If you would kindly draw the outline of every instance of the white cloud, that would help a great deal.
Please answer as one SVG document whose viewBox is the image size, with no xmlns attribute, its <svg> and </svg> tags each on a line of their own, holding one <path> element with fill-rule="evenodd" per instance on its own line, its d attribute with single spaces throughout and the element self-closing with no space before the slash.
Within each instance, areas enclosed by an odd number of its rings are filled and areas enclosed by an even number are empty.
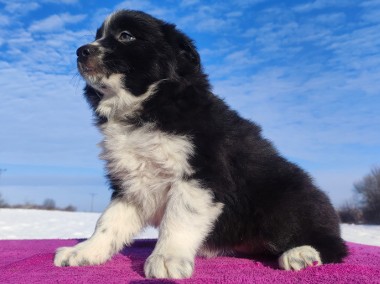
<svg viewBox="0 0 380 284">
<path fill-rule="evenodd" d="M 63 4 L 75 4 L 79 2 L 79 0 L 44 0 L 42 1 L 48 3 Z"/>
<path fill-rule="evenodd" d="M 249 1 L 237 1 L 240 3 L 236 3 L 236 9 L 231 10 L 229 6 L 224 3 L 208 4 L 200 4 L 200 1 L 196 0 L 185 0 L 175 7 L 160 7 L 147 0 L 128 0 L 120 3 L 114 7 L 115 10 L 122 9 L 128 9 L 141 10 L 161 19 L 171 22 L 173 22 L 180 27 L 206 33 L 209 32 L 214 33 L 232 30 L 236 27 L 235 23 L 242 14 L 243 13 L 239 9 L 246 6 Z M 261 2 L 261 0 L 257 0 L 256 2 Z"/>
<path fill-rule="evenodd" d="M 347 0 L 343 1 L 339 0 L 314 0 L 314 1 L 299 5 L 296 6 L 292 9 L 296 12 L 300 12 L 301 13 L 306 12 L 310 12 L 316 10 L 318 10 L 330 7 L 346 7 L 351 5 L 356 4 L 354 0 Z"/>
<path fill-rule="evenodd" d="M 116 11 L 117 10 L 122 9 L 141 10 L 145 10 L 143 11 L 149 10 L 153 8 L 156 8 L 156 6 L 151 4 L 151 2 L 146 0 L 127 0 L 129 1 L 124 1 L 115 6 Z"/>
<path fill-rule="evenodd" d="M 243 12 L 241 11 L 234 11 L 227 13 L 225 16 L 229 18 L 241 17 L 243 14 Z"/>
<path fill-rule="evenodd" d="M 8 50 L 13 48 L 17 46 L 24 46 L 30 44 L 31 44 L 35 41 L 34 40 L 31 33 L 22 29 L 14 29 L 12 33 L 8 33 L 6 37 L 7 42 L 10 46 L 8 49 Z"/>
<path fill-rule="evenodd" d="M 29 2 L 23 1 L 19 2 L 15 1 L 7 1 L 5 4 L 4 10 L 9 13 L 14 14 L 20 14 L 24 15 L 39 8 L 40 8 L 40 4 L 37 2 Z"/>
<path fill-rule="evenodd" d="M 339 164 L 343 165 L 349 163 L 353 160 L 361 160 L 362 164 L 372 164 L 376 159 L 372 153 L 351 153 L 347 155 L 351 145 L 355 145 L 359 148 L 372 147 L 379 147 L 380 133 L 376 130 L 377 107 L 370 104 L 371 96 L 367 94 L 368 102 L 362 98 L 363 94 L 356 92 L 354 88 L 350 87 L 350 83 L 344 82 L 345 78 L 333 73 L 319 74 L 313 74 L 317 77 L 305 81 L 302 75 L 294 76 L 289 76 L 289 71 L 283 68 L 276 70 L 271 69 L 261 71 L 252 77 L 231 78 L 224 81 L 215 81 L 215 92 L 226 99 L 235 109 L 239 109 L 244 116 L 258 122 L 264 127 L 264 134 L 273 140 L 283 153 L 293 160 L 310 161 L 314 163 Z M 351 103 L 352 107 L 346 107 Z"/>
<path fill-rule="evenodd" d="M 362 1 L 360 5 L 360 6 L 365 7 L 373 7 L 380 6 L 380 0 L 364 0 L 366 1 Z"/>
<path fill-rule="evenodd" d="M 2 15 L 0 13 L 0 26 L 6 26 L 10 24 L 10 18 L 8 16 Z"/>
<path fill-rule="evenodd" d="M 0 129 L 1 143 L 1 162 L 5 164 L 70 166 L 79 167 L 92 167 L 91 165 L 100 165 L 96 156 L 97 151 L 96 144 L 100 139 L 94 127 L 91 126 L 91 114 L 82 95 L 81 86 L 75 86 L 70 75 L 57 75 L 38 72 L 28 72 L 0 61 L 0 83 L 2 87 L 2 98 L 4 102 L 0 107 L 0 120 L 4 122 Z"/>
<path fill-rule="evenodd" d="M 196 24 L 196 28 L 200 31 L 205 32 L 217 32 L 229 26 L 229 24 L 226 20 L 219 18 L 214 18 L 208 17 L 210 18 L 206 18 Z"/>
<path fill-rule="evenodd" d="M 367 25 L 364 27 L 349 31 L 341 35 L 337 35 L 330 38 L 325 47 L 335 53 L 331 60 L 331 64 L 334 64 L 336 69 L 339 69 L 341 72 L 354 73 L 357 78 L 360 77 L 360 74 L 364 74 L 372 79 L 374 75 L 379 75 L 380 69 L 378 64 L 379 60 L 378 52 L 380 43 L 380 28 L 376 25 Z M 378 90 L 377 84 L 370 84 L 361 86 L 362 89 L 375 88 L 377 92 Z"/>
<path fill-rule="evenodd" d="M 249 48 L 238 49 L 235 47 L 229 49 L 227 48 L 216 48 L 212 50 L 207 51 L 206 56 L 208 52 L 209 53 L 208 57 L 211 57 L 211 60 L 205 60 L 206 64 L 206 70 L 210 73 L 210 77 L 214 80 L 223 80 L 223 78 L 234 76 L 240 76 L 238 75 L 246 76 L 246 74 L 251 73 L 248 70 L 257 66 L 262 63 L 262 59 L 254 54 Z M 213 62 L 214 59 L 217 58 L 223 59 L 217 63 Z M 206 63 L 211 62 L 210 65 Z M 202 52 L 202 56 L 204 55 Z"/>
<path fill-rule="evenodd" d="M 182 0 L 180 4 L 180 5 L 185 7 L 187 6 L 191 6 L 199 3 L 201 1 L 199 0 Z"/>
<path fill-rule="evenodd" d="M 56 74 L 67 73 L 76 74 L 76 56 L 75 52 L 77 48 L 93 39 L 93 33 L 86 30 L 73 31 L 64 29 L 52 32 L 35 33 L 22 29 L 15 29 L 4 34 L 7 44 L 7 48 L 3 51 L 3 55 L 11 62 L 14 67 L 33 72 L 39 72 Z"/>
<path fill-rule="evenodd" d="M 223 97 L 246 117 L 258 122 L 263 126 L 264 135 L 272 139 L 282 152 L 292 160 L 315 166 L 321 165 L 340 168 L 355 161 L 356 166 L 365 169 L 376 161 L 374 151 L 380 155 L 379 150 L 374 150 L 379 146 L 380 134 L 377 130 L 379 118 L 378 111 L 374 103 L 379 101 L 380 85 L 375 83 L 380 76 L 379 42 L 380 36 L 380 29 L 369 22 L 353 22 L 341 12 L 328 13 L 296 18 L 288 12 L 278 8 L 266 10 L 249 29 L 245 30 L 242 34 L 247 40 L 237 49 L 233 39 L 223 45 L 230 48 L 222 52 L 214 51 L 224 60 L 219 60 L 217 64 L 205 66 L 215 86 L 215 92 Z M 341 181 L 335 182 L 342 188 L 353 181 L 345 182 Z M 206 49 L 206 55 L 213 56 L 212 49 Z M 328 186 L 328 190 L 333 190 L 332 186 Z"/>
<path fill-rule="evenodd" d="M 373 8 L 370 10 L 368 10 L 364 13 L 363 14 L 362 19 L 366 22 L 375 23 L 380 24 L 380 4 L 378 8 Z"/>
<path fill-rule="evenodd" d="M 73 15 L 68 13 L 64 13 L 62 14 L 58 14 L 52 15 L 42 20 L 34 22 L 30 27 L 29 30 L 33 32 L 49 32 L 58 30 L 62 29 L 68 24 L 74 24 L 83 21 L 86 17 L 88 15 L 82 14 Z"/>
<path fill-rule="evenodd" d="M 323 24 L 332 25 L 340 24 L 345 21 L 346 17 L 347 16 L 343 13 L 329 13 L 325 14 L 321 14 L 310 20 L 316 21 Z"/>
<path fill-rule="evenodd" d="M 204 33 L 218 33 L 220 32 L 225 33 L 234 29 L 238 20 L 237 13 L 241 12 L 238 10 L 231 10 L 226 11 L 226 7 L 222 4 L 216 4 L 212 5 L 205 5 L 197 6 L 194 11 L 178 18 L 176 22 L 181 28 L 185 28 L 193 30 Z M 220 16 L 227 14 L 231 16 Z"/>
<path fill-rule="evenodd" d="M 260 3 L 266 2 L 266 0 L 234 0 L 234 4 L 242 7 L 246 8 L 250 6 L 254 6 Z"/>
<path fill-rule="evenodd" d="M 165 18 L 169 15 L 173 14 L 173 10 L 166 7 L 164 8 L 161 6 L 155 5 L 150 2 L 151 1 L 143 0 L 130 0 L 128 1 L 124 1 L 116 5 L 113 10 L 127 9 L 132 10 L 140 10 L 159 18 Z"/>
</svg>

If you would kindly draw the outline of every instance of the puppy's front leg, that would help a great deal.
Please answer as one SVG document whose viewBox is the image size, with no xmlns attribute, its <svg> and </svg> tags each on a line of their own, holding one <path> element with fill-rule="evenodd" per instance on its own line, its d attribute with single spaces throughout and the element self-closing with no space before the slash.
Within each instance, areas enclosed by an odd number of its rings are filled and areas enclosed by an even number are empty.
<svg viewBox="0 0 380 284">
<path fill-rule="evenodd" d="M 203 241 L 212 228 L 215 221 L 220 214 L 222 209 L 222 204 L 214 202 L 210 191 L 200 187 L 198 183 L 194 181 L 182 181 L 173 185 L 169 193 L 169 198 L 162 221 L 159 228 L 159 238 L 156 246 L 153 252 L 147 260 L 144 267 L 146 277 L 153 278 L 187 278 L 191 276 L 194 268 L 194 259 L 197 252 Z"/>
<path fill-rule="evenodd" d="M 128 204 L 122 200 L 114 200 L 106 209 L 98 221 L 96 227 L 95 231 L 89 239 L 72 247 L 63 247 L 58 249 L 55 255 L 54 264 L 57 266 L 73 266 L 94 265 L 103 263 L 113 256 L 117 252 L 122 249 L 124 245 L 130 243 L 133 237 L 141 230 L 143 223 L 134 205 Z"/>
</svg>

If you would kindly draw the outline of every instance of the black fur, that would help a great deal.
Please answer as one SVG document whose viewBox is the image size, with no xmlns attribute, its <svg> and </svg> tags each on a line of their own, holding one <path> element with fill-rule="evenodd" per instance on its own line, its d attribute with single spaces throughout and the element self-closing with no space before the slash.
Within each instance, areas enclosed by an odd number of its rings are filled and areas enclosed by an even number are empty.
<svg viewBox="0 0 380 284">
<path fill-rule="evenodd" d="M 119 11 L 108 29 L 116 31 L 128 30 L 137 39 L 126 46 L 109 37 L 104 37 L 104 25 L 97 31 L 97 38 L 103 46 L 112 49 L 112 53 L 105 53 L 104 62 L 110 74 L 117 72 L 126 74 L 125 87 L 136 96 L 143 94 L 149 85 L 162 79 L 167 79 L 160 83 L 155 94 L 145 102 L 141 111 L 133 117 L 125 118 L 124 122 L 139 127 L 149 122 L 154 122 L 161 131 L 176 134 L 185 134 L 191 137 L 196 150 L 190 162 L 196 173 L 186 178 L 199 180 L 205 188 L 213 190 L 215 200 L 224 204 L 223 211 L 206 241 L 208 247 L 227 250 L 241 244 L 260 246 L 269 253 L 277 255 L 291 248 L 308 244 L 319 250 L 323 263 L 340 262 L 347 254 L 347 249 L 340 235 L 339 220 L 327 196 L 316 187 L 309 175 L 296 165 L 281 157 L 271 143 L 262 137 L 260 127 L 243 118 L 212 93 L 207 77 L 203 72 L 198 54 L 192 41 L 172 25 L 156 19 L 142 12 L 130 11 Z M 101 98 L 100 94 L 88 85 L 85 90 L 86 97 L 91 106 L 95 110 Z M 114 192 L 113 198 L 117 198 L 119 191 L 118 181 L 109 176 L 111 186 Z M 98 126 L 108 119 L 100 116 L 94 112 Z"/>
</svg>

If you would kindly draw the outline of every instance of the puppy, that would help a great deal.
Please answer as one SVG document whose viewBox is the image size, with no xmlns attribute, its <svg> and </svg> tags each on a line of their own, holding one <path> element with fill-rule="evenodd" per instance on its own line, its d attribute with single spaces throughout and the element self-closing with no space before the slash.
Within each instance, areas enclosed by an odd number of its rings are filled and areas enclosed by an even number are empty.
<svg viewBox="0 0 380 284">
<path fill-rule="evenodd" d="M 212 93 L 207 77 L 203 72 L 199 56 L 192 41 L 174 26 L 142 12 L 123 10 L 110 15 L 97 31 L 95 41 L 77 49 L 79 72 L 86 81 L 85 96 L 94 112 L 96 124 L 104 135 L 101 157 L 105 161 L 110 185 L 113 192 L 110 204 L 98 221 L 94 234 L 87 240 L 75 246 L 57 249 L 54 261 L 56 266 L 82 266 L 104 263 L 131 241 L 145 226 L 152 225 L 159 228 L 159 237 L 155 248 L 145 263 L 144 270 L 147 278 L 189 278 L 194 271 L 194 259 L 197 254 L 208 257 L 222 255 L 266 253 L 277 257 L 281 269 L 296 270 L 325 263 L 341 262 L 348 252 L 340 235 L 339 220 L 328 198 L 313 183 L 307 173 L 281 156 L 269 141 L 262 137 L 260 127 L 240 116 Z"/>
</svg>

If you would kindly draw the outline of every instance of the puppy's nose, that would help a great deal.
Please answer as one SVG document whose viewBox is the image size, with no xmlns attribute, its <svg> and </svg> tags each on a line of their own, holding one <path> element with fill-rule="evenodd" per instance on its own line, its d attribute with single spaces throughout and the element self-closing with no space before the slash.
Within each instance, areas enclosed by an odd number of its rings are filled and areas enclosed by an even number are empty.
<svg viewBox="0 0 380 284">
<path fill-rule="evenodd" d="M 84 59 L 90 56 L 97 54 L 99 50 L 98 47 L 90 44 L 86 44 L 88 45 L 81 46 L 81 47 L 77 49 L 76 53 L 79 59 Z"/>
</svg>

